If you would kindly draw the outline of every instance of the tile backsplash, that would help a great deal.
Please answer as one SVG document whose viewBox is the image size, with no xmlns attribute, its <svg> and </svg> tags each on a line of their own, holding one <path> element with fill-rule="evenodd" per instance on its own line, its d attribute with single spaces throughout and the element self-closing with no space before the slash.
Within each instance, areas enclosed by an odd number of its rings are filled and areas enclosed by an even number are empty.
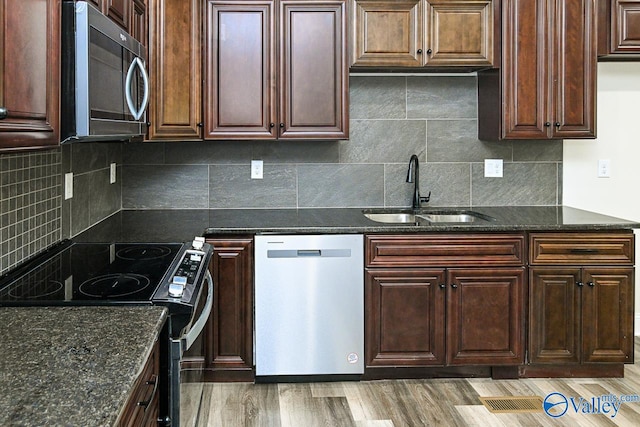
<svg viewBox="0 0 640 427">
<path fill-rule="evenodd" d="M 118 142 L 108 143 L 75 143 L 63 145 L 62 150 L 62 174 L 72 172 L 74 184 L 73 198 L 63 201 L 62 207 L 63 227 L 63 237 L 67 238 L 72 237 L 121 209 L 122 191 L 122 172 L 121 168 L 122 160 L 123 143 Z M 116 163 L 116 183 L 110 183 L 110 163 Z"/>
<path fill-rule="evenodd" d="M 33 255 L 47 248 L 61 239 L 61 153 L 60 149 L 38 152 L 0 155 L 0 274 Z"/>
<path fill-rule="evenodd" d="M 562 141 L 540 141 L 490 142 L 477 139 L 477 81 L 475 75 L 431 76 L 394 75 L 353 75 L 350 79 L 350 139 L 346 141 L 224 141 L 145 143 L 73 143 L 48 151 L 0 155 L 0 274 L 62 239 L 72 237 L 121 209 L 214 208 L 278 208 L 410 206 L 413 186 L 405 182 L 409 158 L 414 152 L 420 159 L 420 183 L 423 194 L 432 191 L 430 206 L 557 205 L 561 202 Z M 484 178 L 484 162 L 487 158 L 504 160 L 504 178 Z M 74 198 L 63 201 L 63 177 L 68 172 L 74 173 Z M 264 179 L 250 180 L 250 163 L 252 159 L 264 160 Z M 117 163 L 116 184 L 109 183 L 110 163 Z"/>
<path fill-rule="evenodd" d="M 477 81 L 475 74 L 454 76 L 354 75 L 350 78 L 350 139 L 346 141 L 221 141 L 124 144 L 122 202 L 123 208 L 149 209 L 168 208 L 278 208 L 410 206 L 413 185 L 405 183 L 409 157 L 415 153 L 421 161 L 420 184 L 423 193 L 432 192 L 430 206 L 535 205 L 557 205 L 561 199 L 562 141 L 482 141 L 477 138 Z M 504 178 L 484 178 L 484 159 L 502 159 L 504 163 Z M 250 163 L 252 159 L 264 160 L 264 179 L 250 180 Z"/>
</svg>

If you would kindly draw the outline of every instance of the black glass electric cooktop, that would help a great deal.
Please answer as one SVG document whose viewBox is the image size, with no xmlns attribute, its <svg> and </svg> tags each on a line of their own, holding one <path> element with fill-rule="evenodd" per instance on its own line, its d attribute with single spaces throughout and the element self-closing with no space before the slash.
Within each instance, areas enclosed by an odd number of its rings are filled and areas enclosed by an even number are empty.
<svg viewBox="0 0 640 427">
<path fill-rule="evenodd" d="M 50 255 L 32 267 L 14 276 L 10 275 L 0 282 L 0 305 L 32 305 L 76 303 L 97 304 L 112 302 L 150 302 L 154 292 L 181 248 L 181 244 L 128 243 L 118 244 L 75 243 L 60 251 Z"/>
</svg>

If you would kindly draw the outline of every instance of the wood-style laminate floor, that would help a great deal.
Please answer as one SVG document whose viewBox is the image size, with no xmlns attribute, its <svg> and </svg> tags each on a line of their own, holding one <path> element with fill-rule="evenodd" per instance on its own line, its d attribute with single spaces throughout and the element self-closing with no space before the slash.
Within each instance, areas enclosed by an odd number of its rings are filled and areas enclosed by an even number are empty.
<svg viewBox="0 0 640 427">
<path fill-rule="evenodd" d="M 625 367 L 625 379 L 524 379 L 516 380 L 460 379 L 390 380 L 354 382 L 277 384 L 229 383 L 186 384 L 183 390 L 182 426 L 221 426 L 225 427 L 254 426 L 274 427 L 353 426 L 365 427 L 402 426 L 640 426 L 640 401 L 622 403 L 616 415 L 576 413 L 571 406 L 563 417 L 553 418 L 544 413 L 508 414 L 491 414 L 479 400 L 479 396 L 539 396 L 543 398 L 554 391 L 579 401 L 580 397 L 590 401 L 604 395 L 640 395 L 640 362 Z M 636 360 L 640 357 L 640 339 L 636 338 Z"/>
</svg>

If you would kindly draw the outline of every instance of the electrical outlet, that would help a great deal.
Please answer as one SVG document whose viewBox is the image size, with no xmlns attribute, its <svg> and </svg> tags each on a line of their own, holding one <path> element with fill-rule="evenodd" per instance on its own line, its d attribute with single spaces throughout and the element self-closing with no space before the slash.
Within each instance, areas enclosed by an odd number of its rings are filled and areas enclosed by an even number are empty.
<svg viewBox="0 0 640 427">
<path fill-rule="evenodd" d="M 110 184 L 112 184 L 116 182 L 116 163 L 111 163 L 110 166 Z"/>
<path fill-rule="evenodd" d="M 67 200 L 73 197 L 73 173 L 67 173 L 66 172 L 65 177 L 64 199 L 65 200 Z"/>
<path fill-rule="evenodd" d="M 261 160 L 252 160 L 251 163 L 251 179 L 263 179 L 263 161 Z"/>
<path fill-rule="evenodd" d="M 601 178 L 608 178 L 611 176 L 610 173 L 610 159 L 599 159 L 598 162 L 598 174 L 597 176 Z"/>
<path fill-rule="evenodd" d="M 487 177 L 503 177 L 503 159 L 485 159 L 484 176 Z"/>
</svg>

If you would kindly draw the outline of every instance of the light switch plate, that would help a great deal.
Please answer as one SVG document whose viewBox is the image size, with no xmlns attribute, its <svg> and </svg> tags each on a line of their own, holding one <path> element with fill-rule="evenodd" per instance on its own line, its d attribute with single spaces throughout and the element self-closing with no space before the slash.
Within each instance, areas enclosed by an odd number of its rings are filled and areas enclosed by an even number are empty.
<svg viewBox="0 0 640 427">
<path fill-rule="evenodd" d="M 503 177 L 503 159 L 485 159 L 484 176 L 487 177 Z"/>
<path fill-rule="evenodd" d="M 263 179 L 263 161 L 261 160 L 252 160 L 251 163 L 251 179 Z"/>
<path fill-rule="evenodd" d="M 71 172 L 72 173 L 67 173 L 66 172 L 65 177 L 64 200 L 67 200 L 73 197 L 73 173 Z"/>
<path fill-rule="evenodd" d="M 116 163 L 111 163 L 110 166 L 110 184 L 111 184 L 115 183 L 117 179 L 116 176 Z"/>
</svg>

